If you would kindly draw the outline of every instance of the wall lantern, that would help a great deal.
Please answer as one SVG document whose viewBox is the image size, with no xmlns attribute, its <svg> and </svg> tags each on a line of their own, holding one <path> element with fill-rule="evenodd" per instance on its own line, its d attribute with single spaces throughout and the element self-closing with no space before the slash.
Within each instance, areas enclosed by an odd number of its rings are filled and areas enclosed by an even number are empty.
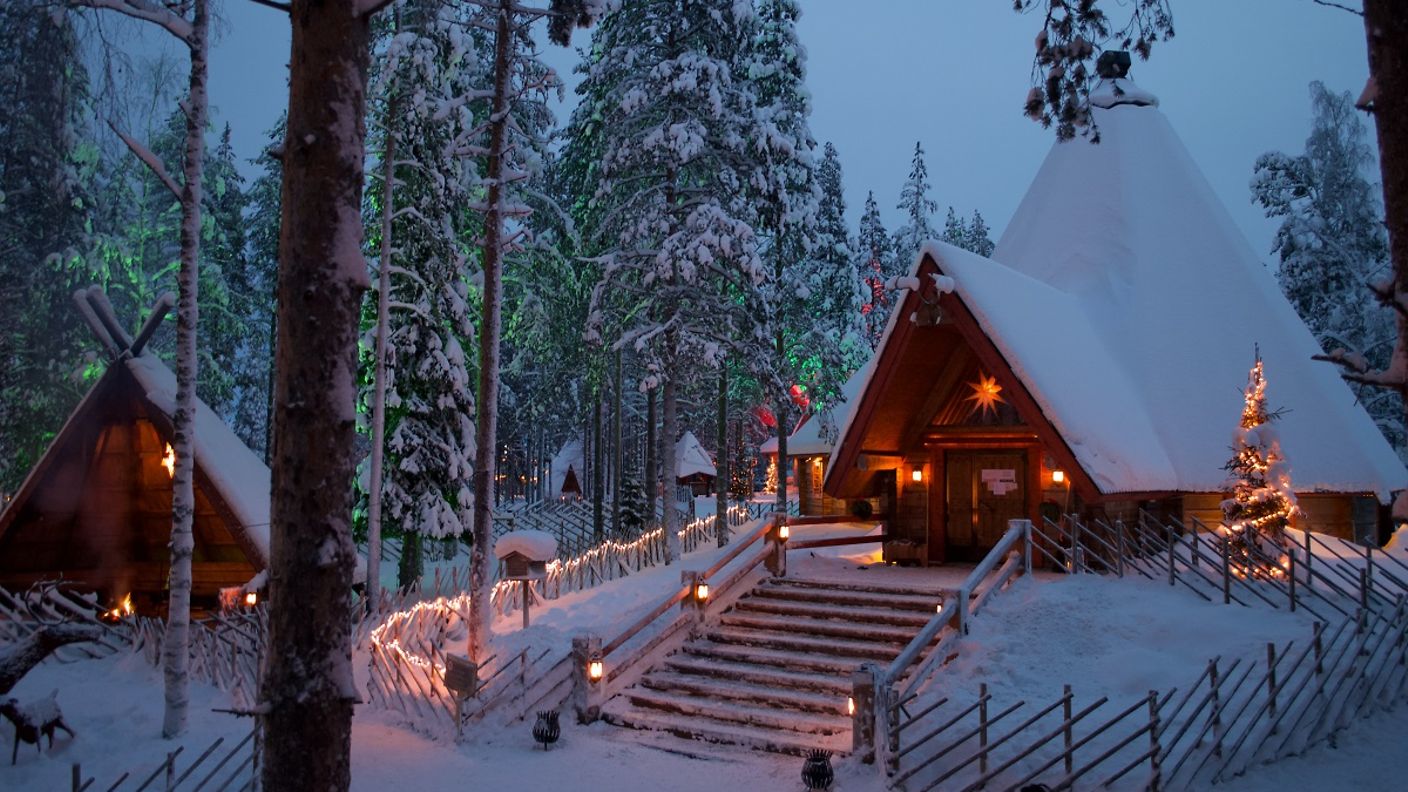
<svg viewBox="0 0 1408 792">
<path fill-rule="evenodd" d="M 709 598 L 710 588 L 708 582 L 698 582 L 694 588 L 694 594 L 696 601 L 703 602 Z"/>
<path fill-rule="evenodd" d="M 170 444 L 166 444 L 165 454 L 161 461 L 162 466 L 167 470 L 169 477 L 174 477 L 175 455 L 174 450 Z"/>
<path fill-rule="evenodd" d="M 912 472 L 911 477 L 914 482 L 923 482 L 923 472 L 921 468 L 915 468 Z"/>
<path fill-rule="evenodd" d="M 848 715 L 855 715 L 855 702 L 853 697 L 847 696 L 847 703 Z"/>
<path fill-rule="evenodd" d="M 258 602 L 258 594 L 254 591 L 250 591 L 245 594 L 244 601 L 247 606 L 252 607 L 256 606 Z"/>
<path fill-rule="evenodd" d="M 600 656 L 594 656 L 589 659 L 588 666 L 588 677 L 591 682 L 600 682 L 604 675 L 604 663 Z"/>
<path fill-rule="evenodd" d="M 1054 484 L 1062 484 L 1065 480 L 1065 474 L 1063 470 L 1059 469 L 1056 469 L 1051 471 L 1051 479 Z"/>
<path fill-rule="evenodd" d="M 777 527 L 777 536 L 779 541 L 787 541 L 790 535 L 790 530 L 788 524 L 783 524 Z"/>
</svg>

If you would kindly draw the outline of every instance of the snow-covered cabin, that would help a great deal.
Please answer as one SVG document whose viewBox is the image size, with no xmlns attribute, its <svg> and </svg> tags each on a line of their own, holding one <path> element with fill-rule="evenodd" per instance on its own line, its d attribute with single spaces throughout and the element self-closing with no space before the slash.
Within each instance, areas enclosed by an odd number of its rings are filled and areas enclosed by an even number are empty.
<svg viewBox="0 0 1408 792">
<path fill-rule="evenodd" d="M 679 485 L 689 487 L 694 496 L 710 494 L 717 475 L 717 470 L 713 460 L 692 432 L 686 431 L 676 444 L 675 450 L 677 462 L 677 481 Z"/>
<path fill-rule="evenodd" d="M 130 592 L 138 613 L 157 614 L 166 608 L 173 484 L 169 470 L 176 385 L 174 373 L 153 354 L 148 352 L 114 362 L 85 396 L 0 516 L 0 586 L 21 589 L 34 581 L 62 577 L 115 600 Z M 197 399 L 195 434 L 195 497 L 192 607 L 215 609 L 220 588 L 242 586 L 267 568 L 269 556 L 270 470 L 210 408 Z"/>
<path fill-rule="evenodd" d="M 584 495 L 580 479 L 585 465 L 583 444 L 580 439 L 571 439 L 566 442 L 553 457 L 550 467 L 550 485 L 553 496 L 561 499 L 580 498 Z"/>
<path fill-rule="evenodd" d="M 857 399 L 859 390 L 869 377 L 874 361 L 872 357 L 847 380 L 837 398 L 824 409 L 807 417 L 788 437 L 787 467 L 793 469 L 800 514 L 808 516 L 850 514 L 854 503 L 832 497 L 823 491 L 822 484 L 829 464 L 838 426 L 845 419 Z M 778 451 L 778 440 L 773 436 L 759 447 L 760 454 L 776 458 Z M 872 510 L 881 505 L 872 499 Z"/>
<path fill-rule="evenodd" d="M 837 498 L 882 497 L 894 534 L 926 544 L 929 561 L 973 558 L 997 542 L 1008 520 L 1064 510 L 1130 518 L 1143 509 L 1216 526 L 1234 428 L 1240 416 L 1243 388 L 1258 345 L 1266 367 L 1268 407 L 1286 410 L 1276 426 L 1302 510 L 1301 527 L 1369 540 L 1382 525 L 1391 491 L 1408 486 L 1408 472 L 1330 363 L 1312 361 L 1318 345 L 1214 194 L 1152 95 L 1123 79 L 1106 81 L 1091 95 L 1101 140 L 1055 143 L 990 260 L 939 242 L 920 250 L 854 407 L 842 425 L 824 491 Z"/>
</svg>

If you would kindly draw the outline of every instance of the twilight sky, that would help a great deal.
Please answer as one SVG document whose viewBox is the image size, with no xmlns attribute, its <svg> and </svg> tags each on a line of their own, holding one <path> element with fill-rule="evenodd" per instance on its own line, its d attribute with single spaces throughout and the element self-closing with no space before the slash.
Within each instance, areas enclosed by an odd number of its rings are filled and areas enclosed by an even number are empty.
<svg viewBox="0 0 1408 792">
<path fill-rule="evenodd" d="M 873 190 L 890 229 L 899 222 L 895 204 L 917 139 L 924 144 L 941 227 L 945 207 L 982 212 L 998 238 L 1054 140 L 1054 134 L 1022 116 L 1038 20 L 1012 12 L 1010 0 L 804 0 L 799 35 L 808 52 L 808 84 L 813 96 L 812 131 L 819 142 L 832 141 L 841 153 L 852 230 L 869 189 Z M 1258 252 L 1266 256 L 1275 225 L 1250 204 L 1247 185 L 1256 156 L 1267 150 L 1302 151 L 1311 118 L 1307 86 L 1312 79 L 1357 96 L 1368 74 L 1361 18 L 1303 0 L 1172 0 L 1177 38 L 1155 48 L 1151 62 L 1135 64 L 1130 74 L 1142 88 L 1152 91 L 1215 190 Z M 211 89 L 217 120 L 232 122 L 236 146 L 243 158 L 253 157 L 264 142 L 264 134 L 286 105 L 287 22 L 276 12 L 242 0 L 222 0 L 227 24 L 211 58 Z M 576 52 L 548 46 L 547 59 L 572 85 Z M 1122 12 L 1120 0 L 1106 0 L 1110 14 Z M 576 44 L 585 45 L 590 32 L 578 31 Z"/>
</svg>

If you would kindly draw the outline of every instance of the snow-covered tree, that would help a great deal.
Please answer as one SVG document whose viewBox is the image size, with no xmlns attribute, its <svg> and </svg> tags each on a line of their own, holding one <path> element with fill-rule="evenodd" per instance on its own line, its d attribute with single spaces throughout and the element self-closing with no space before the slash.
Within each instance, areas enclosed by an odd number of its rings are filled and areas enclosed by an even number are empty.
<svg viewBox="0 0 1408 792">
<path fill-rule="evenodd" d="M 986 257 L 990 256 L 995 246 L 990 237 L 990 231 L 980 213 L 975 210 L 970 220 L 965 220 L 956 213 L 953 207 L 949 207 L 941 239 L 945 242 Z"/>
<path fill-rule="evenodd" d="M 237 375 L 241 383 L 231 422 L 232 428 L 247 444 L 267 461 L 271 443 L 271 424 L 274 322 L 276 310 L 275 293 L 278 265 L 278 241 L 281 205 L 280 201 L 281 163 L 267 147 L 254 161 L 261 171 L 248 190 L 249 210 L 247 215 L 248 259 L 248 290 L 241 311 L 245 334 L 238 362 Z M 282 116 L 268 135 L 270 147 L 277 145 L 286 134 Z"/>
<path fill-rule="evenodd" d="M 649 521 L 646 511 L 644 488 L 641 483 L 641 472 L 633 466 L 629 466 L 623 472 L 621 489 L 619 494 L 620 524 L 623 537 L 633 537 L 638 535 Z"/>
<path fill-rule="evenodd" d="M 1269 411 L 1266 405 L 1266 383 L 1262 361 L 1258 354 L 1243 391 L 1244 405 L 1238 427 L 1234 434 L 1233 456 L 1224 468 L 1229 471 L 1229 496 L 1222 504 L 1224 519 L 1222 530 L 1234 547 L 1238 557 L 1247 564 L 1255 566 L 1258 559 L 1269 559 L 1270 563 L 1279 564 L 1286 543 L 1285 530 L 1299 510 L 1296 497 L 1291 485 L 1289 469 L 1281 451 L 1273 423 L 1279 416 L 1279 411 Z"/>
<path fill-rule="evenodd" d="M 894 256 L 892 260 L 892 269 L 886 272 L 887 277 L 910 274 L 906 271 L 912 263 L 923 243 L 938 236 L 933 227 L 931 220 L 939 205 L 930 196 L 930 185 L 922 142 L 916 142 L 910 172 L 902 188 L 898 209 L 903 213 L 904 223 L 893 233 Z"/>
<path fill-rule="evenodd" d="M 464 18 L 447 3 L 415 2 L 382 19 L 386 35 L 374 58 L 370 91 L 374 102 L 380 158 L 370 189 L 369 243 L 381 252 L 374 292 L 377 319 L 362 346 L 376 358 L 368 363 L 376 372 L 370 394 L 373 443 L 369 489 L 369 533 L 377 539 L 383 512 L 405 537 L 399 583 L 404 587 L 419 579 L 422 539 L 459 536 L 469 531 L 471 519 L 475 430 L 469 418 L 475 405 L 465 344 L 473 338 L 466 272 L 469 266 L 460 239 L 474 232 L 463 209 L 477 196 L 472 161 L 455 151 L 455 142 L 475 128 L 478 122 L 463 98 L 472 93 L 479 66 Z"/>
<path fill-rule="evenodd" d="M 1349 93 L 1335 94 L 1318 81 L 1309 85 L 1315 120 L 1302 155 L 1269 152 L 1258 158 L 1251 184 L 1253 200 L 1264 208 L 1268 217 L 1282 218 L 1271 248 L 1279 256 L 1278 279 L 1284 292 L 1327 353 L 1363 356 L 1369 366 L 1386 367 L 1395 335 L 1392 311 L 1373 301 L 1368 285 L 1382 281 L 1388 270 L 1388 249 L 1378 191 L 1365 175 L 1375 160 Z M 1402 404 L 1398 394 L 1355 384 L 1355 390 L 1383 432 L 1401 452 L 1405 444 Z"/>
<path fill-rule="evenodd" d="M 604 19 L 593 40 L 593 60 L 588 66 L 576 120 L 591 116 L 600 139 L 600 182 L 593 196 L 601 217 L 590 232 L 597 240 L 609 240 L 588 323 L 588 339 L 636 351 L 645 366 L 642 387 L 661 387 L 665 448 L 671 447 L 679 432 L 678 391 L 702 366 L 716 367 L 727 353 L 755 354 L 763 338 L 749 331 L 758 316 L 767 316 L 760 289 L 768 274 L 758 254 L 748 193 L 768 187 L 753 165 L 749 134 L 757 122 L 752 94 L 738 79 L 739 56 L 748 42 L 753 9 L 745 3 L 722 9 L 701 0 L 646 0 L 627 4 Z M 666 499 L 667 559 L 678 558 L 677 516 Z M 666 453 L 662 478 L 671 484 L 677 479 L 675 454 Z"/>
<path fill-rule="evenodd" d="M 869 192 L 867 197 L 857 236 L 857 258 L 855 268 L 863 284 L 861 310 L 866 338 L 872 349 L 878 345 L 888 320 L 891 307 L 891 299 L 885 288 L 886 280 L 894 269 L 893 263 L 894 255 L 889 236 L 883 224 L 873 192 Z"/>
</svg>

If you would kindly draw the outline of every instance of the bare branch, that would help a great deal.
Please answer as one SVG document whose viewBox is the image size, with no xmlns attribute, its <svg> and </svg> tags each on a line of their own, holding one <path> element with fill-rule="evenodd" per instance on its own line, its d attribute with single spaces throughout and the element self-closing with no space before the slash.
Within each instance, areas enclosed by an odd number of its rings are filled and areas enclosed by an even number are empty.
<svg viewBox="0 0 1408 792">
<path fill-rule="evenodd" d="M 193 46 L 193 26 L 191 22 L 161 5 L 145 0 L 68 0 L 73 6 L 112 10 L 137 19 L 153 23 L 163 28 L 189 46 Z"/>
<path fill-rule="evenodd" d="M 1345 11 L 1363 17 L 1363 10 L 1358 10 L 1336 2 L 1332 2 L 1332 0 L 1311 0 L 1316 4 Z"/>
<path fill-rule="evenodd" d="M 277 0 L 248 0 L 252 3 L 288 13 L 291 11 L 291 5 Z"/>
<path fill-rule="evenodd" d="M 143 145 L 119 129 L 113 121 L 109 120 L 108 124 L 115 134 L 123 141 L 136 157 L 144 163 L 164 186 L 168 189 L 177 201 L 182 200 L 182 192 L 181 188 L 168 173 L 159 158 Z"/>
</svg>

